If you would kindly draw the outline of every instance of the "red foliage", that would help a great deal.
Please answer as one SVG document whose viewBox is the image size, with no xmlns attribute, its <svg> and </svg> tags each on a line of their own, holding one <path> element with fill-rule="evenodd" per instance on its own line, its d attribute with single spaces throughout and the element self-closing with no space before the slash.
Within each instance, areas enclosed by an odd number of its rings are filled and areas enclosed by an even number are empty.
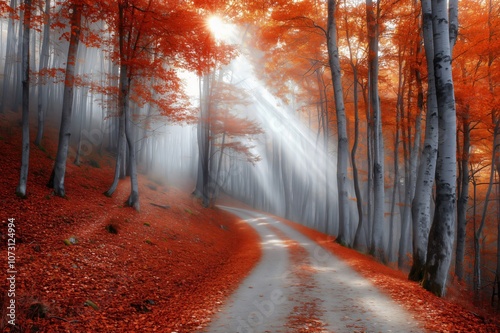
<svg viewBox="0 0 500 333">
<path fill-rule="evenodd" d="M 66 176 L 68 199 L 53 196 L 45 185 L 52 167 L 56 141 L 50 142 L 43 150 L 32 145 L 27 199 L 17 198 L 14 193 L 19 174 L 20 138 L 17 127 L 8 127 L 6 119 L 1 119 L 0 160 L 0 204 L 3 221 L 14 217 L 16 222 L 16 286 L 17 324 L 24 330 L 42 332 L 173 332 L 191 332 L 205 325 L 224 298 L 228 296 L 258 260 L 260 253 L 257 234 L 247 225 L 216 209 L 203 209 L 186 191 L 162 185 L 144 177 L 141 181 L 142 208 L 140 213 L 123 206 L 129 191 L 127 181 L 123 181 L 114 197 L 109 198 L 102 195 L 112 179 L 112 162 L 106 156 L 99 161 L 101 168 L 95 168 L 86 163 L 79 168 L 69 162 Z M 4 261 L 0 278 L 5 281 L 7 258 L 6 222 L 0 228 L 0 254 Z M 6 291 L 7 285 L 2 282 L 0 303 L 4 312 L 9 301 Z M 16 332 L 7 322 L 3 313 L 0 330 Z M 38 304 L 45 309 L 36 313 L 28 311 Z M 64 241 L 73 238 L 77 242 L 72 245 L 65 245 Z M 98 306 L 97 311 L 89 305 L 90 300 Z"/>
</svg>

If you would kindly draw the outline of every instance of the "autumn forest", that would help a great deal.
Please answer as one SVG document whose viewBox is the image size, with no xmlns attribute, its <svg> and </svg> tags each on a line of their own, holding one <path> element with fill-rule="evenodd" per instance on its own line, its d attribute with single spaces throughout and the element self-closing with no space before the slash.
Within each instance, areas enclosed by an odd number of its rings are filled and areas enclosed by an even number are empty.
<svg viewBox="0 0 500 333">
<path fill-rule="evenodd" d="M 500 327 L 492 321 L 500 307 L 500 2 L 492 0 L 337 0 L 249 1 L 177 0 L 0 0 L 0 186 L 2 274 L 14 277 L 2 290 L 2 328 L 7 332 L 111 331 L 234 332 L 219 308 L 230 295 L 239 300 L 238 286 L 260 290 L 260 301 L 252 303 L 258 309 L 248 315 L 232 314 L 238 332 L 279 331 L 269 325 L 264 331 L 265 319 L 285 310 L 278 295 L 286 284 L 323 286 L 318 250 L 331 251 L 409 311 L 416 304 L 429 305 L 414 317 L 426 331 L 496 331 Z M 287 332 L 371 331 L 371 326 L 330 326 L 333 316 L 310 295 L 299 289 L 289 292 L 302 301 L 285 315 Z M 250 282 L 267 256 L 266 236 L 287 245 L 288 259 L 273 259 L 291 266 L 283 285 L 267 291 Z M 466 308 L 467 325 L 445 320 L 461 312 L 454 306 Z M 8 305 L 16 303 L 18 325 L 10 321 Z M 429 318 L 430 307 L 450 309 Z M 88 256 L 101 259 L 98 264 L 86 261 Z M 271 251 L 277 258 L 282 250 L 275 246 Z M 95 280 L 94 287 L 81 281 L 86 279 Z M 14 285 L 19 296 L 10 296 Z"/>
</svg>

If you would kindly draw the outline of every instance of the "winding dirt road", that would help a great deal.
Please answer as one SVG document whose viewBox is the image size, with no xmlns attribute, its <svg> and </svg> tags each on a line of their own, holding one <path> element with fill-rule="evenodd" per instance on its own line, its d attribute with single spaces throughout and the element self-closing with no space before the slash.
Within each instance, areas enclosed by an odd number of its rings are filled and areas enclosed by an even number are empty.
<svg viewBox="0 0 500 333">
<path fill-rule="evenodd" d="M 247 210 L 225 207 L 221 207 L 247 221 L 260 235 L 262 242 L 262 259 L 213 319 L 211 325 L 200 332 L 210 333 L 316 332 L 424 332 L 421 326 L 414 320 L 412 316 L 340 260 L 301 233 L 271 217 Z"/>
</svg>

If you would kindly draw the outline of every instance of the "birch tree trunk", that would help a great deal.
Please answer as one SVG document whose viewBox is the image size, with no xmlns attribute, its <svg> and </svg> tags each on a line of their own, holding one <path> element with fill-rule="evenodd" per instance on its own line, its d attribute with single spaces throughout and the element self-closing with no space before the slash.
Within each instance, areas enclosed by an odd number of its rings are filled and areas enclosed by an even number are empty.
<svg viewBox="0 0 500 333">
<path fill-rule="evenodd" d="M 327 44 L 328 48 L 329 63 L 331 72 L 333 85 L 337 120 L 338 151 L 337 162 L 337 176 L 338 198 L 339 224 L 339 232 L 337 238 L 337 242 L 346 246 L 350 247 L 352 241 L 350 231 L 349 209 L 348 184 L 348 177 L 347 168 L 349 160 L 349 145 L 347 133 L 347 121 L 344 104 L 340 63 L 337 42 L 337 32 L 335 16 L 336 8 L 336 0 L 328 0 Z"/>
<path fill-rule="evenodd" d="M 438 145 L 439 130 L 438 129 L 438 108 L 436 96 L 436 90 L 434 70 L 434 49 L 433 40 L 432 9 L 430 0 L 422 0 L 422 27 L 428 74 L 427 111 L 426 118 L 425 135 L 422 153 L 418 170 L 415 194 L 412 204 L 413 238 L 413 262 L 408 279 L 415 281 L 422 281 L 427 254 L 428 239 L 431 221 L 431 198 L 434 182 Z"/>
<path fill-rule="evenodd" d="M 448 4 L 449 22 L 449 29 L 450 51 L 450 56 L 454 55 L 453 54 L 453 49 L 456 43 L 458 35 L 458 0 L 448 0 L 449 6 Z"/>
<path fill-rule="evenodd" d="M 16 189 L 16 195 L 20 197 L 26 197 L 26 193 L 29 165 L 30 144 L 29 133 L 29 84 L 30 52 L 29 47 L 31 16 L 31 0 L 25 0 L 25 12 L 23 26 L 22 53 L 22 153 L 20 175 L 19 183 Z"/>
<path fill-rule="evenodd" d="M 424 288 L 439 296 L 444 296 L 446 292 L 446 284 L 452 256 L 454 238 L 456 193 L 456 114 L 453 79 L 452 78 L 451 53 L 447 1 L 437 0 L 432 2 L 432 13 L 434 37 L 434 71 L 438 109 L 438 119 L 439 133 L 438 154 L 436 168 L 436 204 L 434 217 L 429 236 L 428 249 L 423 282 Z"/>
<path fill-rule="evenodd" d="M 55 163 L 49 182 L 48 186 L 54 189 L 55 194 L 64 198 L 65 194 L 64 182 L 66 167 L 66 161 L 68 153 L 71 130 L 71 120 L 73 108 L 74 88 L 77 55 L 79 40 L 81 21 L 81 8 L 77 5 L 71 5 L 72 13 L 70 23 L 72 33 L 71 34 L 66 66 L 64 91 L 63 96 L 63 104 L 59 134 L 59 140 Z"/>
</svg>

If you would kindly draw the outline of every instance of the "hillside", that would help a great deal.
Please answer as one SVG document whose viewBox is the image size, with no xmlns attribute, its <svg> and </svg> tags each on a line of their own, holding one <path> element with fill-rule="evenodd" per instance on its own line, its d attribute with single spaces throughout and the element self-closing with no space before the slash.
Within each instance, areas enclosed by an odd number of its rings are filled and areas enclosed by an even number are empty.
<svg viewBox="0 0 500 333">
<path fill-rule="evenodd" d="M 250 227 L 217 209 L 203 209 L 196 200 L 192 199 L 188 191 L 172 187 L 144 176 L 140 176 L 141 213 L 123 205 L 129 192 L 129 181 L 122 180 L 116 193 L 111 199 L 102 194 L 112 182 L 113 160 L 107 156 L 85 163 L 78 167 L 69 162 L 66 177 L 67 199 L 53 196 L 50 189 L 45 186 L 51 171 L 57 141 L 45 139 L 43 150 L 31 144 L 30 168 L 27 199 L 20 199 L 14 195 L 19 175 L 21 136 L 17 127 L 9 127 L 6 119 L 2 117 L 0 137 L 0 204 L 2 215 L 0 250 L 4 262 L 1 277 L 5 281 L 7 254 L 7 230 L 8 218 L 15 218 L 16 320 L 17 330 L 6 324 L 7 285 L 2 283 L 0 291 L 3 314 L 0 328 L 12 332 L 130 332 L 134 331 L 155 332 L 190 332 L 207 322 L 217 306 L 234 288 L 253 266 L 260 254 L 256 233 Z"/>
</svg>

